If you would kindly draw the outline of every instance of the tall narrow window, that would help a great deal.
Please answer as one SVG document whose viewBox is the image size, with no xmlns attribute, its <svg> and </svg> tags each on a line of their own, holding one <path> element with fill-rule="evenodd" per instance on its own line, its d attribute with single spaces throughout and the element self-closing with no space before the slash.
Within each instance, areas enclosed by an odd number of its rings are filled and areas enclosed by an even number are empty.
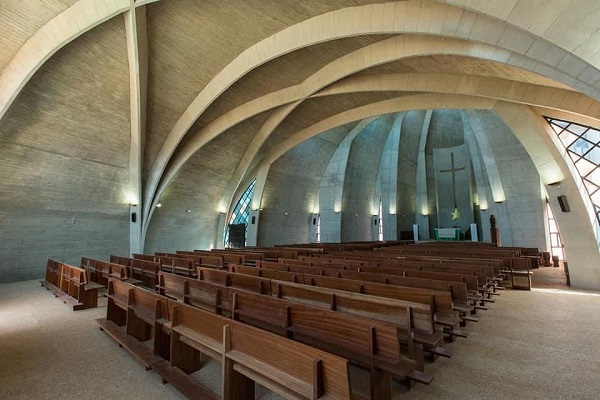
<svg viewBox="0 0 600 400">
<path fill-rule="evenodd" d="M 224 236 L 223 241 L 225 247 L 230 247 L 229 232 L 229 225 L 244 224 L 247 229 L 250 213 L 250 203 L 252 199 L 256 180 L 254 180 L 245 191 L 242 195 L 240 199 L 234 208 L 224 230 Z"/>
<path fill-rule="evenodd" d="M 547 203 L 547 208 L 549 231 L 551 248 L 551 252 L 553 256 L 558 256 L 559 260 L 564 260 L 564 247 L 556 221 L 553 213 L 550 207 L 549 203 Z"/>
<path fill-rule="evenodd" d="M 588 195 L 593 205 L 597 220 L 600 221 L 600 131 L 588 126 L 581 125 L 567 121 L 545 117 L 558 136 L 576 167 L 580 175 L 586 189 Z"/>
<path fill-rule="evenodd" d="M 321 226 L 320 213 L 317 217 L 316 226 L 316 243 L 320 243 L 321 241 Z"/>
<path fill-rule="evenodd" d="M 382 225 L 383 219 L 383 211 L 382 198 L 381 195 L 379 200 L 378 219 L 378 239 L 379 241 L 383 241 L 383 223 Z"/>
</svg>

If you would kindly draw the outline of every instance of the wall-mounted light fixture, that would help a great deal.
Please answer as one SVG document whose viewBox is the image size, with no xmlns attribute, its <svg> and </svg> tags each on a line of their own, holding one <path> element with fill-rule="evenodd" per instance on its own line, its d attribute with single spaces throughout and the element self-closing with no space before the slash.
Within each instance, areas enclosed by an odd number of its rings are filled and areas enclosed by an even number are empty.
<svg viewBox="0 0 600 400">
<path fill-rule="evenodd" d="M 162 207 L 162 203 L 157 203 L 156 206 L 156 208 L 161 208 Z"/>
<path fill-rule="evenodd" d="M 556 188 L 560 189 L 561 187 L 561 185 L 562 181 L 554 181 L 556 182 L 549 183 L 548 186 L 556 187 Z"/>
</svg>

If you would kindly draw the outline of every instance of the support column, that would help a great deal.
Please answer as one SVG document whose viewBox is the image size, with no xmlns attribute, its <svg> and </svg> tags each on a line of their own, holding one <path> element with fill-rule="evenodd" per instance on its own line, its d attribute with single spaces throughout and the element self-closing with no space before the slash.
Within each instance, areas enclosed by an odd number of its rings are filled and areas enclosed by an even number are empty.
<svg viewBox="0 0 600 400">
<path fill-rule="evenodd" d="M 131 137 L 129 170 L 130 182 L 129 194 L 130 210 L 130 253 L 143 252 L 145 234 L 143 228 L 144 224 L 142 208 L 142 171 L 145 137 L 146 131 L 147 95 L 148 61 L 148 48 L 146 14 L 146 6 L 141 6 L 136 9 L 132 4 L 131 10 L 124 12 L 124 18 L 126 31 L 130 81 L 130 111 Z"/>
<path fill-rule="evenodd" d="M 386 141 L 380 165 L 379 178 L 381 185 L 382 205 L 383 211 L 382 215 L 383 223 L 383 236 L 384 240 L 397 240 L 397 202 L 398 180 L 398 168 L 399 146 L 401 132 L 402 122 L 406 114 L 404 112 L 397 115 Z"/>
<path fill-rule="evenodd" d="M 416 189 L 415 223 L 419 225 L 420 239 L 426 240 L 430 239 L 429 219 L 430 210 L 428 208 L 427 185 L 426 160 L 426 147 L 428 134 L 432 116 L 432 110 L 427 110 L 423 123 L 420 138 L 417 160 Z"/>
</svg>

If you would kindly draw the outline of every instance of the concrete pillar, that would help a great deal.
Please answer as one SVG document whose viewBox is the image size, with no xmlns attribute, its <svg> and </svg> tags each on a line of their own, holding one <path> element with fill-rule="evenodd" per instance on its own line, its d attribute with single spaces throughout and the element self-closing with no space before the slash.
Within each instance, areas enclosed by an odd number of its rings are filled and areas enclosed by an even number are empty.
<svg viewBox="0 0 600 400">
<path fill-rule="evenodd" d="M 432 110 L 427 110 L 422 127 L 420 137 L 417 159 L 416 188 L 416 198 L 415 223 L 419 225 L 420 238 L 424 240 L 430 239 L 429 216 L 430 212 L 428 204 L 427 189 L 426 147 L 428 134 L 432 115 Z"/>
</svg>

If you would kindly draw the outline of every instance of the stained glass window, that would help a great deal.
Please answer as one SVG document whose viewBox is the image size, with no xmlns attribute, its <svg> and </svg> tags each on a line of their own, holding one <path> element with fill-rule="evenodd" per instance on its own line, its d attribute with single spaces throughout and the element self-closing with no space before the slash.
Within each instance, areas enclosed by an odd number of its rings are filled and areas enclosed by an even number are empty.
<svg viewBox="0 0 600 400">
<path fill-rule="evenodd" d="M 558 136 L 576 167 L 580 175 L 584 185 L 593 205 L 597 220 L 600 222 L 600 171 L 599 167 L 600 161 L 600 131 L 594 128 L 567 121 L 546 117 L 546 119 Z"/>
<path fill-rule="evenodd" d="M 250 214 L 250 203 L 252 199 L 256 180 L 254 180 L 245 191 L 242 195 L 240 199 L 234 208 L 232 212 L 228 222 L 225 227 L 224 232 L 224 237 L 223 241 L 226 248 L 229 247 L 229 224 L 245 224 L 247 228 Z"/>
</svg>

